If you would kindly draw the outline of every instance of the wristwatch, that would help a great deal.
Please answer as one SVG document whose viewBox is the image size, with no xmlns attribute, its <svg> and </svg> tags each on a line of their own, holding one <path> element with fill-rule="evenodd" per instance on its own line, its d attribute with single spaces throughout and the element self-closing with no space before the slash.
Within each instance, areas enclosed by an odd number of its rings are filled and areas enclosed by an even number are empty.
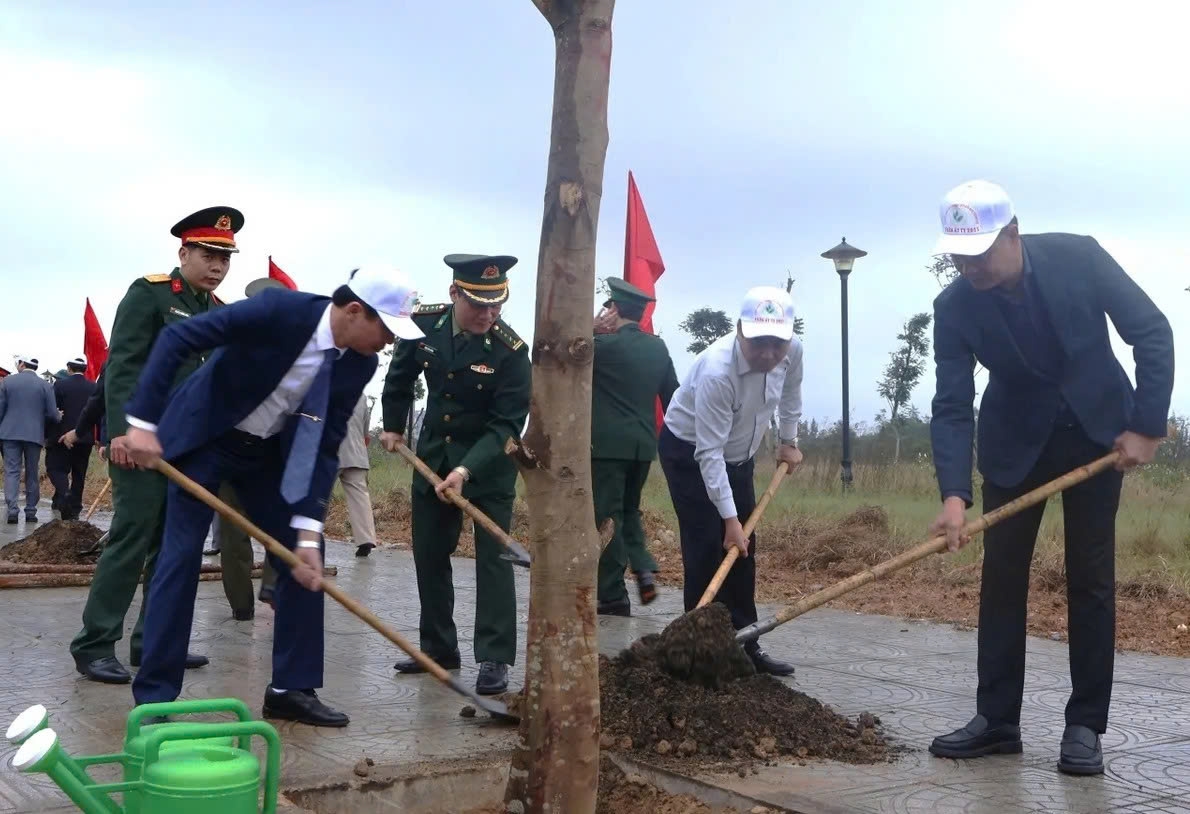
<svg viewBox="0 0 1190 814">
<path fill-rule="evenodd" d="M 786 446 L 791 446 L 798 449 L 798 440 L 796 437 L 791 439 L 779 439 L 781 445 Z"/>
<path fill-rule="evenodd" d="M 468 482 L 471 478 L 471 473 L 467 468 L 460 465 L 455 467 L 451 472 L 458 472 L 461 476 L 464 482 Z"/>
</svg>

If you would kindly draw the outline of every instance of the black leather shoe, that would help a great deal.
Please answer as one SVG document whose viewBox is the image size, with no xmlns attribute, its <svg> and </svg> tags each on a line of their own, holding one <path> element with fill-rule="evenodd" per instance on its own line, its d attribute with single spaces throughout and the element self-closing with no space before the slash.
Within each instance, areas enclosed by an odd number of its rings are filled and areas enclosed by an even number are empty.
<svg viewBox="0 0 1190 814">
<path fill-rule="evenodd" d="M 9 514 L 7 517 L 7 524 L 17 524 L 19 520 L 19 514 Z"/>
<path fill-rule="evenodd" d="M 408 659 L 397 662 L 393 668 L 398 672 L 404 674 L 417 674 L 425 672 L 424 668 L 416 661 L 412 659 Z M 461 659 L 459 653 L 457 652 L 450 656 L 443 658 L 430 657 L 444 669 L 449 670 L 459 669 L 461 665 Z"/>
<path fill-rule="evenodd" d="M 75 661 L 78 672 L 90 680 L 102 683 L 115 684 L 125 684 L 131 682 L 131 675 L 114 655 L 93 660 L 89 662 Z"/>
<path fill-rule="evenodd" d="M 36 524 L 39 522 L 36 513 L 26 513 L 25 518 L 27 525 L 32 524 Z"/>
<path fill-rule="evenodd" d="M 640 600 L 642 605 L 648 605 L 657 598 L 657 591 L 654 580 L 654 573 L 650 571 L 640 571 L 636 573 Z"/>
<path fill-rule="evenodd" d="M 481 695 L 494 695 L 506 691 L 508 684 L 508 665 L 496 662 L 486 661 L 481 664 L 476 683 L 476 692 Z"/>
<path fill-rule="evenodd" d="M 988 721 L 982 714 L 976 714 L 966 726 L 947 734 L 934 738 L 929 748 L 930 753 L 940 757 L 960 759 L 973 758 L 993 754 L 1016 754 L 1022 752 L 1019 726 L 1007 724 L 990 726 Z"/>
<path fill-rule="evenodd" d="M 250 607 L 246 609 L 237 609 L 233 611 L 233 618 L 237 621 L 250 621 L 254 619 L 254 608 Z"/>
<path fill-rule="evenodd" d="M 789 676 L 795 673 L 794 665 L 774 659 L 762 649 L 758 647 L 748 653 L 748 654 L 758 674 L 768 674 L 778 676 Z"/>
<path fill-rule="evenodd" d="M 365 543 L 357 546 L 355 556 L 359 558 L 367 558 L 371 552 L 375 548 L 375 544 L 371 543 Z"/>
<path fill-rule="evenodd" d="M 209 658 L 200 654 L 187 653 L 185 661 L 185 669 L 192 669 L 206 666 L 209 662 Z M 139 656 L 134 657 L 130 656 L 129 664 L 134 667 L 140 667 L 141 660 Z"/>
<path fill-rule="evenodd" d="M 625 599 L 608 602 L 599 601 L 597 605 L 597 615 L 609 615 L 627 617 L 631 617 L 631 608 L 629 599 L 626 596 Z"/>
<path fill-rule="evenodd" d="M 1065 729 L 1060 749 L 1060 758 L 1057 764 L 1058 771 L 1073 775 L 1092 775 L 1104 773 L 1100 736 L 1088 727 L 1081 725 L 1068 725 Z"/>
<path fill-rule="evenodd" d="M 204 556 L 211 556 L 218 555 L 222 552 L 220 548 L 213 545 L 206 548 L 202 552 Z"/>
<path fill-rule="evenodd" d="M 268 718 L 294 721 L 314 726 L 327 727 L 346 727 L 349 722 L 348 716 L 325 705 L 313 690 L 291 690 L 281 693 L 273 692 L 271 686 L 265 692 L 262 713 L 263 717 Z"/>
</svg>

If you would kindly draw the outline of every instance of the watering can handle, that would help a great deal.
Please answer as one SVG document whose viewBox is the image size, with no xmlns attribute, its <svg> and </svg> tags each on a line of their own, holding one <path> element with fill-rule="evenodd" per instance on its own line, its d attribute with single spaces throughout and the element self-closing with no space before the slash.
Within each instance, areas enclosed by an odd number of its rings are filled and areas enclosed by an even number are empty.
<svg viewBox="0 0 1190 814">
<path fill-rule="evenodd" d="M 132 710 L 128 718 L 126 732 L 126 743 L 139 734 L 141 722 L 145 717 L 190 714 L 201 714 L 219 712 L 234 712 L 240 722 L 249 722 L 254 719 L 246 704 L 238 698 L 227 698 L 225 699 L 200 699 L 184 701 L 163 702 L 142 704 Z"/>
<path fill-rule="evenodd" d="M 162 743 L 171 740 L 196 740 L 219 736 L 241 737 L 258 735 L 266 740 L 267 748 L 263 814 L 275 814 L 279 783 L 281 745 L 279 736 L 272 726 L 262 721 L 242 721 L 233 723 L 219 724 L 206 723 L 184 724 L 180 723 L 156 729 L 146 735 L 144 757 L 145 768 L 158 759 Z"/>
</svg>

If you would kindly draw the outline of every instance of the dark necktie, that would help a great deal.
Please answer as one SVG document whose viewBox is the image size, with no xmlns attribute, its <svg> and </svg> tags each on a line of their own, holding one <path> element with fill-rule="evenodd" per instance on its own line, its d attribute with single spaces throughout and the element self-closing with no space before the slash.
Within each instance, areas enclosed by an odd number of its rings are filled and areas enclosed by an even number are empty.
<svg viewBox="0 0 1190 814">
<path fill-rule="evenodd" d="M 308 391 L 302 401 L 297 414 L 298 421 L 281 482 L 281 495 L 289 504 L 297 503 L 308 495 L 312 473 L 317 459 L 328 406 L 331 374 L 338 352 L 334 347 L 324 352 L 324 358 Z"/>
</svg>

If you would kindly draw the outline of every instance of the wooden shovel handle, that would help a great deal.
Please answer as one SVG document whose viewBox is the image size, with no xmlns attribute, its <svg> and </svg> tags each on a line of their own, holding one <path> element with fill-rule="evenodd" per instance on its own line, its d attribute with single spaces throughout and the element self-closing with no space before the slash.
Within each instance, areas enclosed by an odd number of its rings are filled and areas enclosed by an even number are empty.
<svg viewBox="0 0 1190 814">
<path fill-rule="evenodd" d="M 280 559 L 292 568 L 300 566 L 301 562 L 295 554 L 230 506 L 164 460 L 158 460 L 154 467 L 180 487 L 207 505 L 265 546 L 267 551 Z M 449 673 L 395 630 L 389 627 L 368 609 L 341 591 L 333 582 L 323 579 L 321 589 L 348 610 L 406 653 L 441 682 L 450 684 L 452 679 Z"/>
<path fill-rule="evenodd" d="M 529 557 L 526 549 L 473 504 L 454 489 L 448 489 L 444 492 L 450 500 L 476 522 L 482 526 L 507 548 L 527 563 Z M 396 450 L 420 474 L 435 487 L 443 480 L 405 444 L 398 443 Z"/>
<path fill-rule="evenodd" d="M 938 536 L 920 544 L 905 552 L 804 598 L 798 602 L 780 609 L 768 623 L 760 625 L 764 632 L 820 606 L 842 595 L 920 560 L 931 554 L 944 551 L 947 547 L 946 536 Z M 961 533 L 968 536 L 985 530 L 991 526 L 1068 488 L 1086 480 L 1114 465 L 1120 456 L 1120 452 L 1114 451 L 1106 455 L 1055 479 L 993 510 L 966 524 Z M 740 631 L 740 635 L 745 635 L 745 629 Z"/>
<path fill-rule="evenodd" d="M 747 520 L 743 530 L 743 535 L 746 540 L 750 536 L 767 506 L 775 493 L 780 483 L 789 470 L 788 464 L 783 461 L 778 466 L 767 488 Z M 696 606 L 696 608 L 704 607 L 712 601 L 724 582 L 730 569 L 739 556 L 740 551 L 734 545 L 727 553 Z"/>
<path fill-rule="evenodd" d="M 111 486 L 112 484 L 110 476 L 106 481 L 100 492 L 92 503 L 83 519 L 85 523 L 90 520 L 100 502 Z"/>
</svg>

